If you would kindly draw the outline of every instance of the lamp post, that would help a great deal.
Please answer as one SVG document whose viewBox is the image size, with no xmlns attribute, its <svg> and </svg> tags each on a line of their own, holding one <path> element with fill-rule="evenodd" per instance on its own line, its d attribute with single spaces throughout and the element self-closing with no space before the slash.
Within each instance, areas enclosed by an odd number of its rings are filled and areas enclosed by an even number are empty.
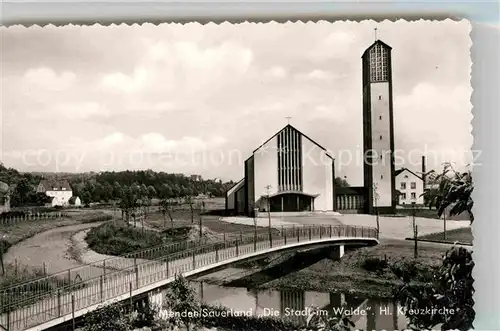
<svg viewBox="0 0 500 331">
<path fill-rule="evenodd" d="M 272 235 L 271 226 L 271 222 L 270 205 L 271 207 L 270 200 L 270 193 L 271 185 L 267 185 L 266 187 L 265 185 L 266 191 L 267 206 L 268 216 L 268 223 L 269 239 L 270 245 L 272 248 Z"/>
<path fill-rule="evenodd" d="M 412 197 L 411 199 L 412 209 L 412 221 L 413 227 L 414 247 L 414 257 L 415 259 L 418 258 L 418 239 L 417 241 L 418 235 L 418 226 L 416 223 L 416 199 Z"/>
</svg>

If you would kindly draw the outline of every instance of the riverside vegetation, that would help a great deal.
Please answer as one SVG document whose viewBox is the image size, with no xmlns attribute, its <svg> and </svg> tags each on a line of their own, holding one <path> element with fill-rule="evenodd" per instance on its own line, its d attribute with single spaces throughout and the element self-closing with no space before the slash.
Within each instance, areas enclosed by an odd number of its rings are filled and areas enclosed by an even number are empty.
<svg viewBox="0 0 500 331">
<path fill-rule="evenodd" d="M 474 265 L 470 251 L 460 247 L 451 247 L 444 256 L 441 265 L 431 268 L 412 262 L 390 263 L 384 259 L 369 258 L 362 263 L 363 267 L 381 275 L 389 271 L 400 278 L 401 284 L 392 286 L 393 298 L 405 308 L 405 314 L 409 321 L 409 328 L 416 330 L 428 330 L 440 325 L 442 330 L 457 329 L 463 331 L 471 329 L 475 315 L 473 307 L 474 303 L 472 296 L 474 292 L 472 270 Z M 196 300 L 195 292 L 181 275 L 177 275 L 174 281 L 169 287 L 164 307 L 149 305 L 133 310 L 125 303 L 118 303 L 98 309 L 84 317 L 84 331 L 106 330 L 127 331 L 147 326 L 150 330 L 171 330 L 177 326 L 189 331 L 198 330 L 202 327 L 213 327 L 228 331 L 239 330 L 316 331 L 348 331 L 353 329 L 354 325 L 347 316 L 327 316 L 316 313 L 313 306 L 305 327 L 277 319 L 246 316 L 230 316 L 219 314 L 227 308 L 208 306 Z M 177 313 L 192 311 L 199 313 L 192 316 L 177 314 L 170 314 L 164 320 L 158 316 L 161 308 Z M 419 314 L 413 313 L 427 308 L 431 313 Z M 441 313 L 444 307 L 449 313 Z M 209 315 L 201 312 L 214 312 Z"/>
</svg>

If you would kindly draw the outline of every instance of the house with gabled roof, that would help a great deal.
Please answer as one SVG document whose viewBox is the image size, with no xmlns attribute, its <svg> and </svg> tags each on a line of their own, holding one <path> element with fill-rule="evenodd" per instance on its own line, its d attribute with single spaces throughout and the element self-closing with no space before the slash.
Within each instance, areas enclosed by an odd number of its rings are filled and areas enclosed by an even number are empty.
<svg viewBox="0 0 500 331">
<path fill-rule="evenodd" d="M 409 205 L 413 204 L 418 205 L 424 205 L 424 199 L 422 195 L 424 192 L 424 179 L 421 175 L 414 172 L 407 168 L 403 168 L 396 170 L 395 174 L 396 184 L 396 188 L 399 194 L 398 201 L 398 205 Z"/>
<path fill-rule="evenodd" d="M 40 193 L 44 193 L 48 196 L 52 198 L 51 206 L 65 206 L 69 205 L 69 201 L 73 194 L 71 186 L 67 180 L 43 179 L 36 188 L 36 192 Z"/>
</svg>

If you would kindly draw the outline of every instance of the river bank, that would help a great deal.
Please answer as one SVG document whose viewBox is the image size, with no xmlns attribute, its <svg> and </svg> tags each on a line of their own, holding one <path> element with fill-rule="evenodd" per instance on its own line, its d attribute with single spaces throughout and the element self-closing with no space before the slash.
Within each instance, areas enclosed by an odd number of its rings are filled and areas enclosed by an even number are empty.
<svg viewBox="0 0 500 331">
<path fill-rule="evenodd" d="M 403 283 L 396 271 L 403 265 L 416 265 L 424 273 L 441 264 L 443 255 L 449 247 L 444 245 L 436 245 L 428 243 L 419 243 L 418 250 L 418 258 L 414 259 L 413 242 L 402 240 L 382 240 L 379 246 L 355 249 L 347 252 L 341 260 L 335 261 L 316 254 L 308 255 L 306 259 L 298 257 L 293 253 L 289 253 L 271 256 L 252 262 L 239 264 L 232 268 L 201 277 L 198 280 L 208 283 L 221 286 L 244 287 L 254 289 L 298 290 L 338 293 L 348 293 L 369 298 L 393 298 L 393 287 Z M 387 260 L 389 267 L 382 270 L 367 271 L 364 265 L 368 259 L 381 260 Z"/>
</svg>

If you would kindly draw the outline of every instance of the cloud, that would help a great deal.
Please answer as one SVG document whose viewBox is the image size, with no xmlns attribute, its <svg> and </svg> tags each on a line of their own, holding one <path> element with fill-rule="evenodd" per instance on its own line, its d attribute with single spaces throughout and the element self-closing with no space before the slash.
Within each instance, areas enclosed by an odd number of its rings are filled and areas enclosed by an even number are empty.
<svg viewBox="0 0 500 331">
<path fill-rule="evenodd" d="M 62 91 L 70 88 L 74 84 L 76 80 L 76 75 L 72 72 L 66 71 L 58 74 L 50 68 L 42 67 L 29 69 L 25 72 L 23 78 L 27 85 L 35 86 L 41 89 L 45 89 L 55 91 Z"/>
<path fill-rule="evenodd" d="M 103 151 L 119 154 L 129 150 L 160 154 L 165 150 L 190 151 L 197 155 L 205 150 L 220 151 L 226 154 L 237 149 L 245 159 L 256 146 L 287 124 L 285 117 L 292 116 L 291 123 L 336 154 L 341 150 L 356 151 L 362 144 L 362 109 L 361 54 L 373 41 L 373 27 L 378 26 L 378 37 L 392 47 L 396 147 L 408 150 L 428 146 L 440 150 L 465 150 L 473 143 L 470 131 L 470 23 L 463 21 L 376 22 L 367 20 L 361 22 L 262 24 L 183 25 L 171 24 L 133 26 L 41 27 L 2 27 L 2 142 L 4 164 L 23 170 L 34 170 L 17 158 L 8 156 L 8 152 L 42 148 L 55 152 L 66 149 L 87 155 L 79 170 L 97 170 L 106 164 L 109 169 L 114 169 L 112 164 L 95 156 Z M 155 166 L 164 171 L 197 172 L 205 176 L 241 179 L 243 166 L 226 162 L 218 165 L 196 166 L 170 160 L 167 166 L 154 161 L 134 162 L 135 168 Z M 362 168 L 352 164 L 343 168 L 339 175 L 347 175 L 353 185 L 362 185 Z M 51 164 L 42 170 L 55 170 Z M 125 163 L 115 168 L 126 169 Z M 429 164 L 430 169 L 440 164 Z"/>
<path fill-rule="evenodd" d="M 115 90 L 125 92 L 133 92 L 137 91 L 143 87 L 147 81 L 148 75 L 147 71 L 143 68 L 137 68 L 131 76 L 126 75 L 122 73 L 114 73 L 105 75 L 102 79 L 102 85 L 106 88 L 114 89 Z"/>
</svg>

